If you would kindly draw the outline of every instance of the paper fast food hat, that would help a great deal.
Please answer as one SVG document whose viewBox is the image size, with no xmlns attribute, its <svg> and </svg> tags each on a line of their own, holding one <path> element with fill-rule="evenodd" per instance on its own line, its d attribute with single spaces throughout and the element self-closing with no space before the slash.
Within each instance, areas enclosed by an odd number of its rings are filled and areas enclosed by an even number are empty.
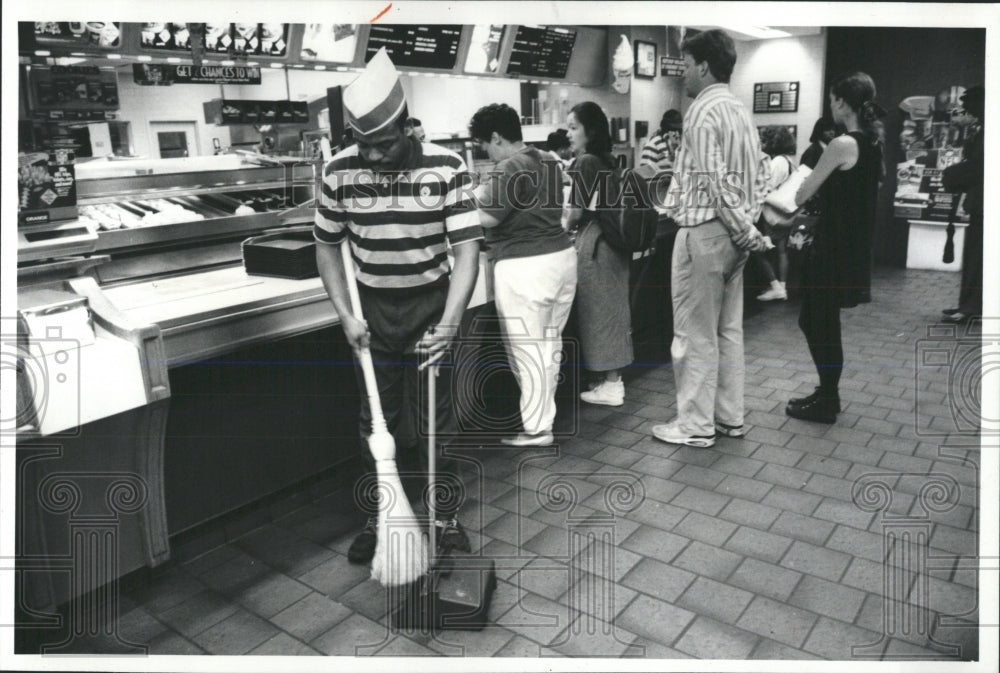
<svg viewBox="0 0 1000 673">
<path fill-rule="evenodd" d="M 349 125 L 359 134 L 368 135 L 378 132 L 396 120 L 404 110 L 406 103 L 398 73 L 383 46 L 369 62 L 360 76 L 345 89 L 343 99 Z"/>
</svg>

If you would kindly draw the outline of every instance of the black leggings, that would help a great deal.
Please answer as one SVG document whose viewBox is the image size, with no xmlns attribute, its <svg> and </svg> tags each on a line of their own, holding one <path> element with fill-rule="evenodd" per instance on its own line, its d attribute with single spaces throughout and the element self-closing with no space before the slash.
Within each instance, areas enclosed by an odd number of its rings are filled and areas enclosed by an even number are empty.
<svg viewBox="0 0 1000 673">
<path fill-rule="evenodd" d="M 833 274 L 826 273 L 822 261 L 813 256 L 812 260 L 807 260 L 803 273 L 803 286 L 804 296 L 798 323 L 806 338 L 811 355 L 818 372 L 821 391 L 830 396 L 837 396 L 839 384 L 844 363 L 840 321 L 841 291 L 831 279 Z"/>
</svg>

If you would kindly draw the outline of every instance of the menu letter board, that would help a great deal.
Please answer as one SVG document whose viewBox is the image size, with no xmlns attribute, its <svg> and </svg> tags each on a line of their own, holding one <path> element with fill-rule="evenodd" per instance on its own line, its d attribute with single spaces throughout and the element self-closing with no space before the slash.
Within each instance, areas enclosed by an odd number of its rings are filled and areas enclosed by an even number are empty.
<svg viewBox="0 0 1000 673">
<path fill-rule="evenodd" d="M 566 75 L 576 36 L 575 29 L 534 26 L 519 26 L 516 35 L 507 71 L 507 75 L 521 75 L 548 78 L 562 78 Z"/>
<path fill-rule="evenodd" d="M 397 24 L 393 25 L 376 24 L 371 26 L 365 56 L 366 64 L 377 53 L 380 48 L 385 47 L 390 58 L 397 67 L 413 67 L 446 70 L 455 68 L 462 25 L 429 25 L 425 26 Z"/>
</svg>

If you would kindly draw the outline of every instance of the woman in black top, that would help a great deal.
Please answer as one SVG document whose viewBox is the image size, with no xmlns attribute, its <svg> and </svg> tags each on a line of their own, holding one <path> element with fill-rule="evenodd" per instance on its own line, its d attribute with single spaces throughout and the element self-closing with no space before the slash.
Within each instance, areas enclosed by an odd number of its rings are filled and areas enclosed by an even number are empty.
<svg viewBox="0 0 1000 673">
<path fill-rule="evenodd" d="M 829 117 L 821 117 L 815 122 L 813 130 L 809 140 L 811 144 L 803 153 L 800 162 L 801 165 L 806 165 L 811 169 L 815 169 L 821 156 L 828 145 L 837 135 L 837 131 L 835 123 Z"/>
<path fill-rule="evenodd" d="M 818 192 L 821 204 L 821 213 L 803 271 L 804 298 L 799 320 L 819 375 L 820 385 L 812 395 L 789 401 L 786 412 L 791 417 L 833 424 L 840 410 L 839 383 L 844 363 L 839 309 L 855 307 L 870 290 L 870 244 L 875 216 L 877 194 L 882 170 L 882 129 L 878 119 L 886 113 L 874 103 L 876 88 L 869 74 L 856 72 L 840 80 L 832 87 L 829 97 L 833 120 L 846 128 L 847 133 L 832 140 L 796 194 L 795 201 L 800 206 Z"/>
</svg>

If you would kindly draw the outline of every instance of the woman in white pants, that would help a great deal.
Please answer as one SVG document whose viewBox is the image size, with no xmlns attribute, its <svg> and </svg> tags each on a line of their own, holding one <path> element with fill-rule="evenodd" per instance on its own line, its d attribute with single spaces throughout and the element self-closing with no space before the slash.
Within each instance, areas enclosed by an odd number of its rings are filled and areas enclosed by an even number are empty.
<svg viewBox="0 0 1000 673">
<path fill-rule="evenodd" d="M 577 257 L 570 238 L 560 223 L 562 184 L 558 163 L 547 154 L 523 143 L 519 116 L 512 107 L 495 103 L 477 110 L 470 123 L 470 135 L 498 165 L 476 192 L 490 257 L 494 262 L 494 298 L 501 322 L 510 365 L 520 387 L 520 412 L 524 431 L 515 437 L 502 439 L 503 443 L 514 446 L 543 446 L 553 443 L 552 429 L 556 411 L 555 396 L 562 349 L 562 335 L 575 297 L 577 278 Z"/>
</svg>

